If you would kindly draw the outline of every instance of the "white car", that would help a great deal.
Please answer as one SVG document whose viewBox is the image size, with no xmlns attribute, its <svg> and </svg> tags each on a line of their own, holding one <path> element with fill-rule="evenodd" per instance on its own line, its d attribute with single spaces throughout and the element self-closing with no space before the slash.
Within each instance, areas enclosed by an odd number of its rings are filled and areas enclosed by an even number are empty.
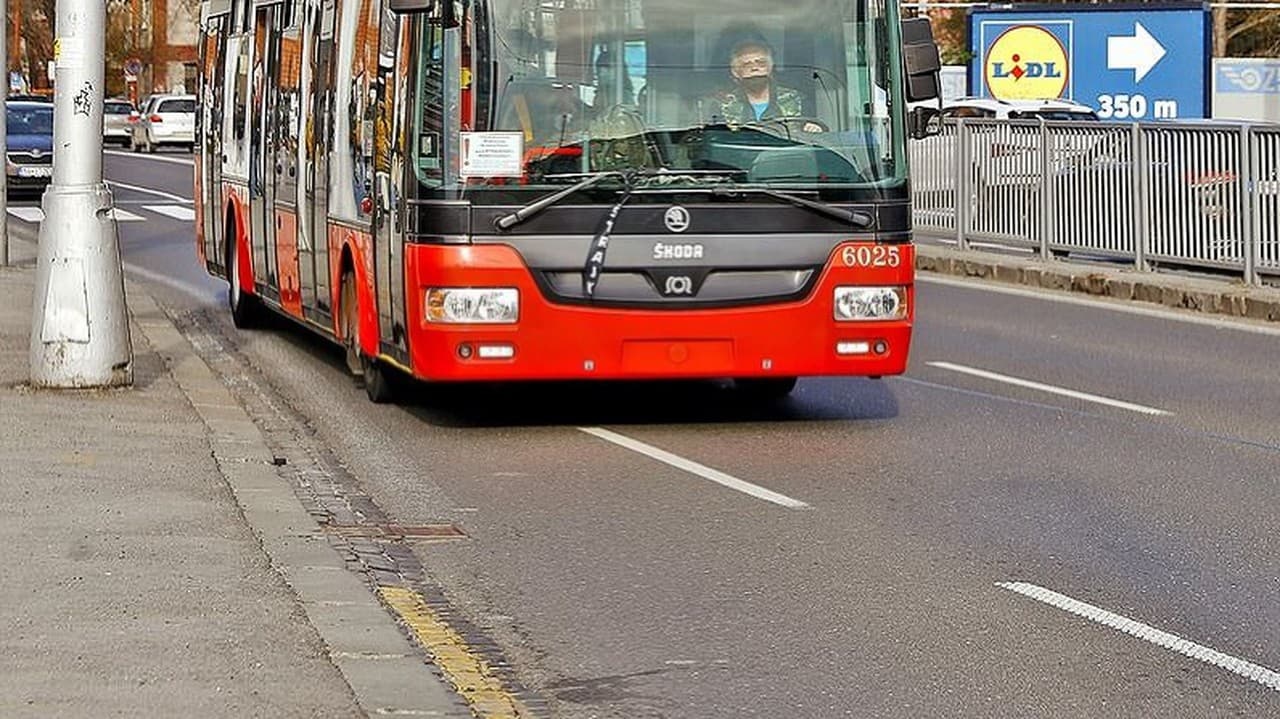
<svg viewBox="0 0 1280 719">
<path fill-rule="evenodd" d="M 1019 120 L 1080 121 L 1096 121 L 1100 118 L 1091 107 L 1070 100 L 1056 99 L 1032 100 L 1001 100 L 990 98 L 964 97 L 948 103 L 942 110 L 942 119 L 996 119 Z"/>
<path fill-rule="evenodd" d="M 195 95 L 166 95 L 152 95 L 144 105 L 137 122 L 133 124 L 132 147 L 134 151 L 154 152 L 158 146 L 181 146 L 193 150 L 195 140 L 194 136 L 196 101 Z"/>
<path fill-rule="evenodd" d="M 117 143 L 126 147 L 131 143 L 132 135 L 132 129 L 138 118 L 136 111 L 131 102 L 126 99 L 110 98 L 104 101 L 104 142 Z"/>
<path fill-rule="evenodd" d="M 1102 138 L 1114 135 L 1091 107 L 1071 101 L 1058 99 L 1006 101 L 989 98 L 962 97 L 947 104 L 943 107 L 944 132 L 940 135 L 911 143 L 910 149 L 913 173 L 912 186 L 919 206 L 944 212 L 953 212 L 957 202 L 955 195 L 959 173 L 966 173 L 972 212 L 979 212 L 979 208 L 1002 207 L 1007 215 L 1026 217 L 1044 173 L 1041 120 L 1056 124 L 1048 130 L 1048 171 L 1055 173 L 1076 165 Z M 956 167 L 958 151 L 956 123 L 961 120 L 967 125 L 966 167 Z M 1055 123 L 1075 122 L 1078 129 L 1065 131 Z"/>
</svg>

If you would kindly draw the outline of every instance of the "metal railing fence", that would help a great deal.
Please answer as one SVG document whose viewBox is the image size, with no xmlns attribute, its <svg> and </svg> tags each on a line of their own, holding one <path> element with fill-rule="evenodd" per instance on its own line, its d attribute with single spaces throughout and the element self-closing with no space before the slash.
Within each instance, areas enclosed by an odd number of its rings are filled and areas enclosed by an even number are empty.
<svg viewBox="0 0 1280 719">
<path fill-rule="evenodd" d="M 1239 272 L 1248 284 L 1258 284 L 1260 275 L 1280 275 L 1280 127 L 1196 122 L 1123 125 L 1097 122 L 963 120 L 945 123 L 940 135 L 911 143 L 911 157 L 915 228 L 952 236 L 962 249 L 976 241 L 1032 249 L 1047 258 L 1064 252 L 1124 260 L 1145 271 L 1154 263 Z"/>
<path fill-rule="evenodd" d="M 1252 217 L 1252 232 L 1256 240 L 1255 266 L 1260 272 L 1280 271 L 1280 126 L 1264 129 L 1255 129 L 1251 134 L 1252 143 L 1250 147 L 1251 177 L 1255 179 L 1256 187 L 1252 194 L 1254 203 Z"/>
</svg>

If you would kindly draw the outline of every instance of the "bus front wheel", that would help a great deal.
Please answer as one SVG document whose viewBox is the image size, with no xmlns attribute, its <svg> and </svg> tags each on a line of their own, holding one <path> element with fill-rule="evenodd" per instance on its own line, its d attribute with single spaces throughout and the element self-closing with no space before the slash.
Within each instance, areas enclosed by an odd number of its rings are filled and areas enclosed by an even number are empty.
<svg viewBox="0 0 1280 719">
<path fill-rule="evenodd" d="M 342 274 L 340 289 L 340 311 L 339 315 L 341 339 L 345 350 L 345 359 L 348 369 L 353 375 L 361 380 L 370 401 L 380 404 L 392 402 L 396 394 L 395 370 L 375 359 L 370 358 L 363 353 L 359 346 L 359 302 L 354 274 L 350 269 Z"/>
<path fill-rule="evenodd" d="M 228 303 L 234 326 L 240 329 L 249 329 L 258 325 L 260 320 L 260 309 L 257 303 L 257 298 L 244 291 L 236 249 L 236 243 L 234 239 L 229 244 L 227 252 L 228 292 Z"/>
<path fill-rule="evenodd" d="M 397 396 L 395 370 L 380 361 L 362 358 L 363 368 L 363 381 L 367 397 L 372 403 L 381 404 L 393 402 Z"/>
</svg>

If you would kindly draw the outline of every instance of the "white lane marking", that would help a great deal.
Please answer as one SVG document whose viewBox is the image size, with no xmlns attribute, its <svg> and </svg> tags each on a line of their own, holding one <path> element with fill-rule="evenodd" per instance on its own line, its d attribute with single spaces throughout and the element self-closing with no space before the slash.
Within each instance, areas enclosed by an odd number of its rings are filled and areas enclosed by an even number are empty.
<svg viewBox="0 0 1280 719">
<path fill-rule="evenodd" d="M 579 430 L 591 435 L 729 488 L 790 509 L 803 509 L 810 508 L 808 504 L 734 477 L 714 469 L 644 443 L 599 427 L 578 427 Z"/>
<path fill-rule="evenodd" d="M 108 180 L 107 184 L 129 190 L 151 194 L 157 196 L 180 203 L 192 203 L 191 199 L 145 187 L 133 185 L 112 180 Z"/>
<path fill-rule="evenodd" d="M 142 205 L 143 209 L 175 219 L 186 222 L 194 221 L 195 213 L 193 208 L 184 206 L 166 205 Z"/>
<path fill-rule="evenodd" d="M 1158 416 L 1171 415 L 1168 411 L 1050 385 L 948 362 L 926 362 L 929 366 L 1017 386 L 1085 401 L 1144 414 Z"/>
<path fill-rule="evenodd" d="M 208 299 L 217 295 L 216 292 L 212 296 L 208 290 L 181 281 L 171 277 L 142 267 L 131 263 L 125 263 L 124 267 L 127 272 L 149 282 L 162 285 L 172 289 L 199 299 Z"/>
<path fill-rule="evenodd" d="M 19 207 L 8 207 L 8 213 L 13 216 L 28 223 L 39 223 L 43 221 L 44 215 L 41 207 Z"/>
<path fill-rule="evenodd" d="M 936 276 L 918 273 L 915 282 L 926 284 L 934 284 L 1066 304 L 1201 325 L 1211 327 L 1280 337 L 1280 329 L 1254 324 L 1243 318 L 1217 318 L 1213 316 L 1137 305 L 1135 300 L 1107 299 L 1080 296 L 1060 291 L 1026 289 L 983 282 Z"/>
<path fill-rule="evenodd" d="M 1039 586 L 1023 582 L 998 582 L 997 586 L 1104 625 L 1161 647 L 1226 670 L 1280 692 L 1280 674 L 1270 669 L 1227 654 L 1137 621 Z"/>
<path fill-rule="evenodd" d="M 181 164 L 189 166 L 194 166 L 194 158 L 169 157 L 152 155 L 143 153 L 135 153 L 130 151 L 112 150 L 104 150 L 104 155 L 110 155 L 161 162 L 165 162 L 173 164 Z"/>
<path fill-rule="evenodd" d="M 128 222 L 145 221 L 145 218 L 141 216 L 114 206 L 111 213 L 117 222 Z"/>
<path fill-rule="evenodd" d="M 194 219 L 195 214 L 193 209 L 183 206 L 144 206 L 144 208 L 179 220 L 190 221 Z M 44 219 L 44 213 L 40 207 L 8 207 L 8 213 L 28 223 L 41 223 Z M 118 222 L 132 222 L 145 221 L 147 218 L 118 207 L 113 207 L 113 215 Z"/>
</svg>

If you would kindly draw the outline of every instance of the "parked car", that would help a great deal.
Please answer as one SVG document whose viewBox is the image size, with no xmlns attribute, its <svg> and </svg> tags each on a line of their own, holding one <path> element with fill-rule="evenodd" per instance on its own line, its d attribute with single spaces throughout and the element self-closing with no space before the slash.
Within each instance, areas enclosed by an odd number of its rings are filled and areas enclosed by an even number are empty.
<svg viewBox="0 0 1280 719">
<path fill-rule="evenodd" d="M 999 119 L 1016 120 L 1087 121 L 1100 119 L 1093 108 L 1070 100 L 1056 99 L 1028 100 L 1002 100 L 991 98 L 963 97 L 950 102 L 943 108 L 942 115 L 944 119 Z"/>
<path fill-rule="evenodd" d="M 943 107 L 944 133 L 912 143 L 913 186 L 929 207 L 954 208 L 956 180 L 960 171 L 968 172 L 971 205 L 991 206 L 1004 204 L 1011 214 L 1027 215 L 1025 208 L 1019 208 L 1019 195 L 1036 186 L 1043 173 L 1042 121 L 1084 123 L 1078 132 L 1050 131 L 1047 161 L 1051 172 L 1077 165 L 1080 157 L 1088 154 L 1101 137 L 1107 136 L 1106 128 L 1092 108 L 1072 101 L 1059 99 L 1027 100 L 999 100 L 991 98 L 962 97 Z M 955 168 L 957 149 L 957 121 L 965 121 L 968 154 L 967 168 Z"/>
<path fill-rule="evenodd" d="M 53 167 L 53 104 L 46 101 L 7 101 L 6 106 L 7 134 L 7 149 L 6 168 L 8 188 L 13 193 L 25 191 L 42 192 L 51 182 Z"/>
<path fill-rule="evenodd" d="M 194 95 L 179 95 L 164 94 L 149 96 L 137 122 L 133 124 L 132 145 L 134 151 L 154 152 L 158 146 L 181 146 L 193 151 L 195 121 L 196 99 Z"/>
<path fill-rule="evenodd" d="M 139 119 L 139 115 L 131 102 L 126 99 L 113 98 L 105 100 L 103 118 L 104 130 L 103 134 L 104 144 L 111 143 L 117 143 L 123 146 L 129 146 L 132 142 L 132 126 Z"/>
</svg>

